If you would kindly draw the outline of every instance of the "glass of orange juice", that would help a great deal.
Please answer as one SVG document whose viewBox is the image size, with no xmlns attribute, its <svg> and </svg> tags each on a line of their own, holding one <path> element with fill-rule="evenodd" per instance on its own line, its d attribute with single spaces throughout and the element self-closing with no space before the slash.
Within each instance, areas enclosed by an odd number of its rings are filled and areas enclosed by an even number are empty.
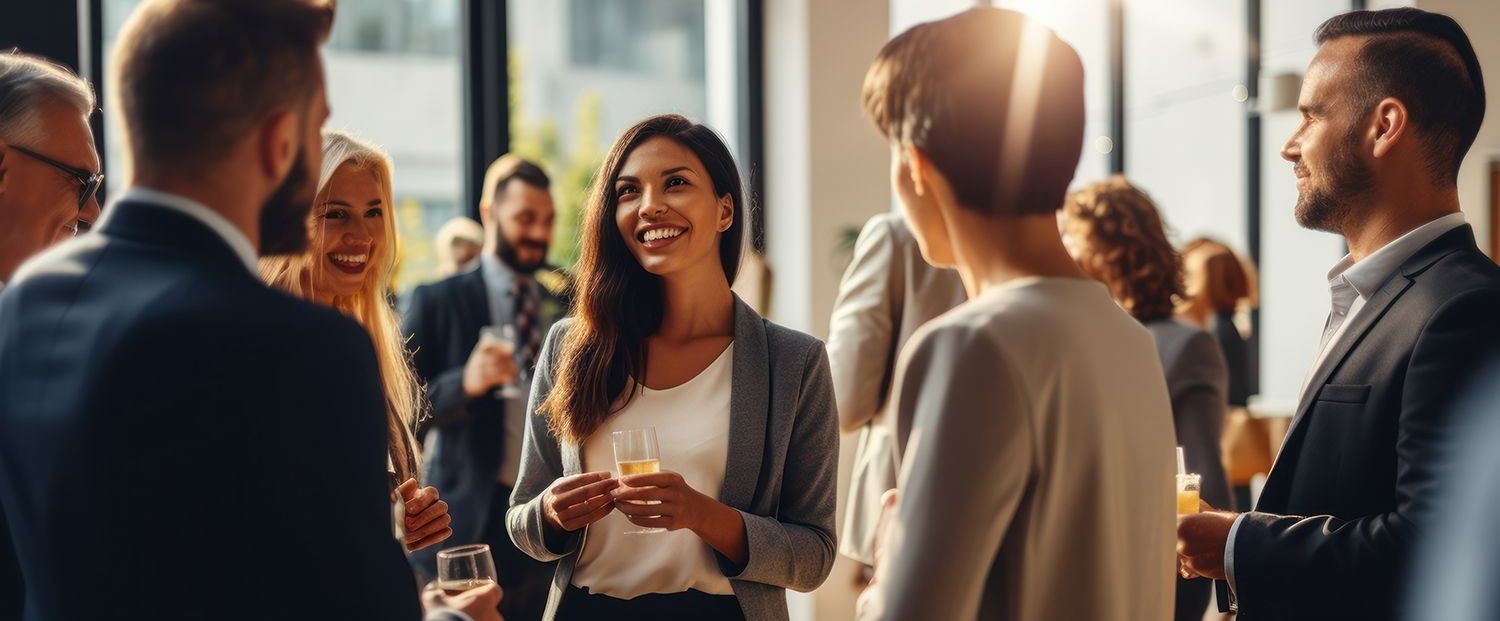
<svg viewBox="0 0 1500 621">
<path fill-rule="evenodd" d="M 1199 513 L 1200 503 L 1200 494 L 1201 478 L 1200 474 L 1189 473 L 1176 475 L 1176 481 L 1177 515 L 1187 515 Z"/>
</svg>

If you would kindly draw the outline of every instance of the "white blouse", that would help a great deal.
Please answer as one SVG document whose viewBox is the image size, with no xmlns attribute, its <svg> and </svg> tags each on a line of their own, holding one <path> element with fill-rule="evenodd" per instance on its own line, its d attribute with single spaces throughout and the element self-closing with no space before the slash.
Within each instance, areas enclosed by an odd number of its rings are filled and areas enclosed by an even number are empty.
<svg viewBox="0 0 1500 621">
<path fill-rule="evenodd" d="M 728 457 L 733 343 L 709 366 L 688 382 L 667 390 L 655 390 L 643 387 L 631 402 L 588 438 L 581 453 L 584 471 L 611 471 L 619 475 L 613 453 L 612 432 L 654 427 L 659 440 L 661 469 L 679 473 L 691 488 L 714 499 L 720 495 Z M 572 584 L 596 594 L 625 599 L 656 593 L 679 593 L 691 589 L 713 595 L 733 595 L 731 585 L 717 564 L 713 550 L 694 533 L 686 530 L 640 534 L 630 532 L 643 529 L 629 522 L 622 513 L 615 511 L 586 529 Z"/>
</svg>

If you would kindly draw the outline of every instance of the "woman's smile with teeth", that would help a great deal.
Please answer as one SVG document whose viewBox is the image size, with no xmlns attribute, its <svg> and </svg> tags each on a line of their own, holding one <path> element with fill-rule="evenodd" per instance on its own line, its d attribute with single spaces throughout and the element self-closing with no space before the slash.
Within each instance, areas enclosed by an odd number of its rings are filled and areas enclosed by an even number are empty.
<svg viewBox="0 0 1500 621">
<path fill-rule="evenodd" d="M 683 233 L 685 229 L 677 228 L 659 228 L 646 231 L 642 236 L 644 242 L 650 242 L 664 239 L 675 238 Z"/>
<path fill-rule="evenodd" d="M 327 256 L 332 266 L 338 270 L 351 275 L 359 275 L 363 274 L 367 266 L 369 258 L 369 253 L 353 254 L 329 253 Z"/>
</svg>

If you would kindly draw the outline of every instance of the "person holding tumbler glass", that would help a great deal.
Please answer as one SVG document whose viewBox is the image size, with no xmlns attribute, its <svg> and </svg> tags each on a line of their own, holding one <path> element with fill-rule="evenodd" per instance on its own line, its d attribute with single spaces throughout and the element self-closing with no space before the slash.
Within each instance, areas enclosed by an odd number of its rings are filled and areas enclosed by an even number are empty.
<svg viewBox="0 0 1500 621">
<path fill-rule="evenodd" d="M 539 357 L 532 389 L 521 471 L 506 520 L 515 545 L 536 559 L 559 560 L 544 619 L 664 618 L 787 620 L 785 588 L 811 592 L 827 578 L 835 558 L 834 528 L 838 430 L 830 373 L 823 345 L 812 337 L 768 322 L 730 292 L 742 251 L 746 207 L 737 165 L 716 132 L 675 114 L 649 117 L 622 133 L 609 152 L 584 212 L 575 314 L 553 327 Z M 659 451 L 619 456 L 633 474 L 617 473 L 615 433 L 654 428 Z"/>
</svg>

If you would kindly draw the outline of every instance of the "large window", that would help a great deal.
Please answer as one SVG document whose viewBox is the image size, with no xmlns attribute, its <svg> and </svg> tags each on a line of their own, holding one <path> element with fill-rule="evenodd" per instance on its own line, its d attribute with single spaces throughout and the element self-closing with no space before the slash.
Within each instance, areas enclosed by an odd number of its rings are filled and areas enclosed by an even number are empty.
<svg viewBox="0 0 1500 621">
<path fill-rule="evenodd" d="M 738 154 L 742 168 L 749 163 L 737 133 L 743 108 L 738 77 L 743 66 L 736 17 L 739 0 L 508 0 L 511 151 L 540 161 L 554 180 L 553 191 L 559 210 L 551 261 L 567 267 L 576 260 L 579 219 L 589 184 L 609 145 L 620 132 L 642 118 L 659 113 L 678 113 L 719 130 Z"/>
<path fill-rule="evenodd" d="M 1109 174 L 1110 153 L 1116 147 L 1110 139 L 1110 99 L 1111 69 L 1109 59 L 1110 43 L 1108 21 L 1108 7 L 1110 0 L 998 0 L 997 6 L 1022 12 L 1051 28 L 1078 53 L 1084 65 L 1086 117 L 1083 149 L 1075 177 L 1075 185 L 1100 180 Z"/>
<path fill-rule="evenodd" d="M 1154 198 L 1180 243 L 1200 235 L 1211 235 L 1239 249 L 1246 246 L 1246 116 L 1248 97 L 1246 83 L 1246 7 L 1242 0 L 1132 0 L 1125 7 L 1126 174 Z"/>
<path fill-rule="evenodd" d="M 386 149 L 394 161 L 394 202 L 402 248 L 396 284 L 401 292 L 436 277 L 434 238 L 437 229 L 449 219 L 469 212 L 461 200 L 463 171 L 461 30 L 458 23 L 460 0 L 340 0 L 333 31 L 324 49 L 328 97 L 333 113 L 326 126 L 350 131 Z M 104 7 L 105 64 L 117 32 L 139 0 L 106 0 Z M 118 171 L 122 152 L 118 129 L 107 123 L 105 152 L 112 170 Z M 110 176 L 111 188 L 121 180 L 120 174 Z"/>
</svg>

